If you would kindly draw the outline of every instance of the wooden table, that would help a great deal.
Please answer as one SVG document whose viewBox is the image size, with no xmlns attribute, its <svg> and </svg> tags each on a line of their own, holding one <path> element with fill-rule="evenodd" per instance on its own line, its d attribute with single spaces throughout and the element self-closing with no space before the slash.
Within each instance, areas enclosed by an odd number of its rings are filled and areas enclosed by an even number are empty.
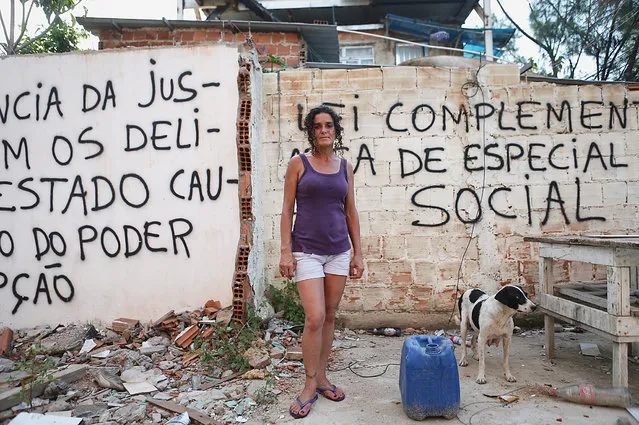
<svg viewBox="0 0 639 425">
<path fill-rule="evenodd" d="M 554 349 L 554 318 L 580 326 L 608 338 L 612 341 L 612 354 L 613 368 L 612 372 L 613 386 L 628 387 L 628 353 L 629 343 L 635 353 L 639 346 L 639 287 L 637 274 L 639 263 L 639 236 L 625 237 L 587 236 L 525 237 L 524 241 L 539 242 L 539 290 L 538 305 L 545 316 L 546 352 L 548 359 L 552 357 Z M 567 284 L 559 284 L 554 281 L 553 272 L 553 264 L 555 260 L 585 262 L 607 266 L 607 280 L 600 285 L 589 283 L 571 282 Z"/>
</svg>

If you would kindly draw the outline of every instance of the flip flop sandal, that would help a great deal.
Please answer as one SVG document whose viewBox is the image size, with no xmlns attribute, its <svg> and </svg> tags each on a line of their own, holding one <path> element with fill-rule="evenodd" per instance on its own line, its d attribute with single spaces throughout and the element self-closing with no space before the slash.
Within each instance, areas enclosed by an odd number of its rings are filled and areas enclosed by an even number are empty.
<svg viewBox="0 0 639 425">
<path fill-rule="evenodd" d="M 297 413 L 292 410 L 292 408 L 289 409 L 289 412 L 292 417 L 296 419 L 303 418 L 307 416 L 310 413 L 311 409 L 307 410 L 305 414 L 300 413 L 304 408 L 306 406 L 310 404 L 311 404 L 311 407 L 318 399 L 318 394 L 317 394 L 312 398 L 303 403 L 301 401 L 299 397 L 296 398 L 296 401 L 300 408 L 300 409 Z"/>
<path fill-rule="evenodd" d="M 345 399 L 345 395 L 344 393 L 341 397 L 337 397 L 337 389 L 336 385 L 332 385 L 331 387 L 324 387 L 326 388 L 318 387 L 316 390 L 319 394 L 328 399 L 332 401 L 338 402 L 343 400 Z M 326 391 L 332 392 L 335 396 L 337 398 L 333 398 L 326 395 L 325 394 Z"/>
</svg>

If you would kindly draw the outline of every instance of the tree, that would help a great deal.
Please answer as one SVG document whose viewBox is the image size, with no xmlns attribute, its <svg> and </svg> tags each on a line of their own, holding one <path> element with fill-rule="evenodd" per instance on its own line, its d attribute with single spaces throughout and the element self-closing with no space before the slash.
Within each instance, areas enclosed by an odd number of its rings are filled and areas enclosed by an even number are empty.
<svg viewBox="0 0 639 425">
<path fill-rule="evenodd" d="M 88 35 L 82 30 L 76 29 L 75 19 L 68 25 L 61 16 L 74 9 L 82 0 L 9 0 L 10 10 L 7 20 L 0 9 L 0 22 L 6 41 L 0 45 L 5 54 L 10 55 L 25 53 L 60 52 L 77 50 L 80 39 Z M 27 27 L 35 9 L 41 9 L 45 16 L 47 24 L 35 31 L 33 36 L 27 35 Z"/>
<path fill-rule="evenodd" d="M 589 57 L 595 62 L 596 72 L 585 79 L 610 80 L 632 80 L 638 77 L 637 53 L 639 49 L 639 0 L 529 0 L 530 9 L 529 22 L 533 35 L 529 34 L 513 21 L 504 9 L 501 2 L 497 0 L 500 7 L 508 19 L 528 38 L 538 45 L 550 63 L 552 75 L 556 77 L 561 73 L 564 77 L 575 78 L 584 57 Z"/>
</svg>

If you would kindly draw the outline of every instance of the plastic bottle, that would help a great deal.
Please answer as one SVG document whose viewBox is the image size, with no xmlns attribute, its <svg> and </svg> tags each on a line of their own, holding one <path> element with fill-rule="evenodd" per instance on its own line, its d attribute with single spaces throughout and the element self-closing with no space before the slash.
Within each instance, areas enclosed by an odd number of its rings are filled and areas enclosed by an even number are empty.
<svg viewBox="0 0 639 425">
<path fill-rule="evenodd" d="M 399 328 L 387 327 L 383 328 L 376 328 L 372 329 L 372 333 L 375 335 L 396 336 L 400 336 L 401 334 L 401 329 Z"/>
<path fill-rule="evenodd" d="M 454 335 L 450 337 L 450 339 L 454 344 L 461 345 L 463 340 L 462 339 L 461 337 Z M 468 342 L 465 343 L 467 344 L 465 345 L 470 346 Z"/>
<path fill-rule="evenodd" d="M 601 387 L 588 384 L 581 384 L 564 387 L 552 390 L 552 394 L 565 400 L 577 403 L 589 405 L 620 407 L 628 407 L 631 403 L 631 394 L 627 388 L 613 387 Z"/>
<path fill-rule="evenodd" d="M 189 425 L 191 421 L 189 416 L 187 412 L 184 412 L 165 423 L 165 425 Z"/>
</svg>

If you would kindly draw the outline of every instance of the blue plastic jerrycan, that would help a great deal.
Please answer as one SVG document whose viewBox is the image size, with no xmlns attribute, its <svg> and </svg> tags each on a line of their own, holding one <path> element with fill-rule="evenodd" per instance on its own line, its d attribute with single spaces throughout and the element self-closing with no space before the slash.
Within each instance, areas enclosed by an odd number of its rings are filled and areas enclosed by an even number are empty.
<svg viewBox="0 0 639 425">
<path fill-rule="evenodd" d="M 454 354 L 452 342 L 448 338 L 435 336 L 422 335 L 406 337 L 402 348 L 399 383 L 404 412 L 410 418 L 416 420 L 422 420 L 428 417 L 441 416 L 449 419 L 456 416 L 460 406 L 460 389 L 458 369 Z"/>
</svg>

